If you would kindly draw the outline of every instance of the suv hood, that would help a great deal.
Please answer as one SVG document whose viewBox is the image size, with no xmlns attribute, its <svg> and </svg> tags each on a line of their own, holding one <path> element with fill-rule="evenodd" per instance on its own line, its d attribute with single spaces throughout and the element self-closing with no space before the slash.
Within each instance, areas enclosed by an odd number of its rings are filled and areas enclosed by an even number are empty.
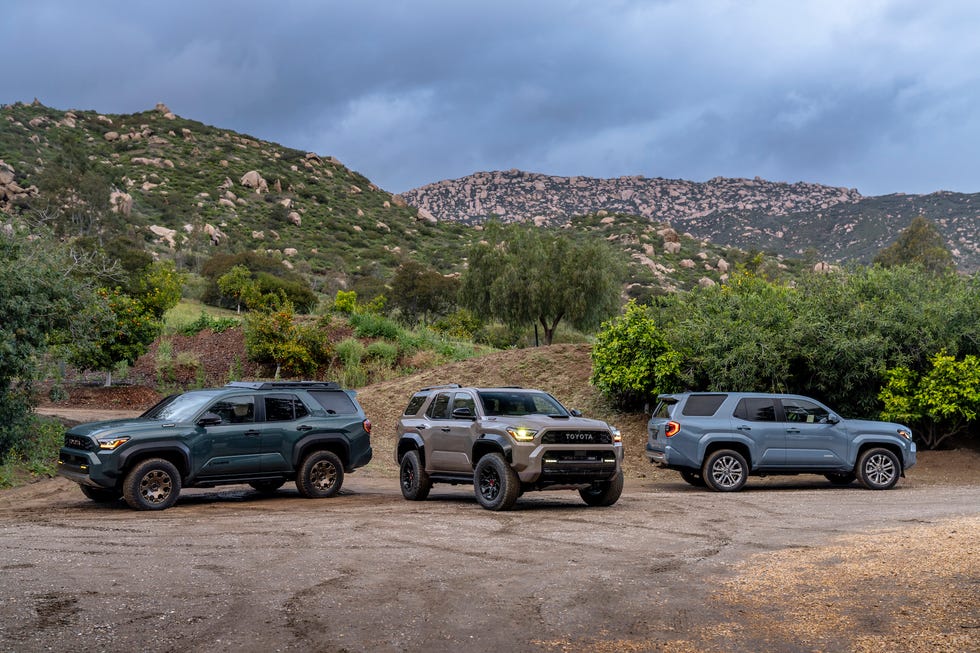
<svg viewBox="0 0 980 653">
<path fill-rule="evenodd" d="M 851 431 L 857 433 L 869 433 L 891 435 L 898 435 L 898 430 L 904 430 L 911 433 L 911 428 L 900 424 L 887 422 L 869 420 L 853 419 L 844 419 L 843 424 Z"/>
<path fill-rule="evenodd" d="M 153 419 L 135 418 L 128 418 L 88 423 L 75 426 L 68 430 L 69 434 L 89 437 L 107 434 L 124 432 L 131 435 L 137 433 L 157 430 L 164 424 L 172 424 L 172 422 L 165 422 Z"/>
</svg>

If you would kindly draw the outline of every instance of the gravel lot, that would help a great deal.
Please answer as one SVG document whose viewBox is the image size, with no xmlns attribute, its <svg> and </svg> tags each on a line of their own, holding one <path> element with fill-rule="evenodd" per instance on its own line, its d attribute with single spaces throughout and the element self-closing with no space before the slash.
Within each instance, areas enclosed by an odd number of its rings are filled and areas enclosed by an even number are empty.
<svg viewBox="0 0 980 653">
<path fill-rule="evenodd" d="M 0 533 L 5 551 L 0 566 L 0 651 L 497 651 L 980 651 L 980 479 L 915 483 L 915 470 L 892 491 L 872 492 L 857 487 L 835 488 L 815 476 L 752 481 L 741 494 L 723 495 L 688 487 L 674 477 L 630 479 L 622 500 L 611 508 L 586 508 L 573 492 L 527 493 L 512 512 L 500 514 L 481 510 L 466 487 L 437 486 L 426 503 L 404 502 L 394 480 L 367 469 L 348 476 L 341 497 L 319 501 L 302 499 L 289 484 L 271 498 L 241 486 L 186 491 L 174 508 L 157 514 L 92 504 L 70 483 L 59 478 L 0 492 Z"/>
</svg>

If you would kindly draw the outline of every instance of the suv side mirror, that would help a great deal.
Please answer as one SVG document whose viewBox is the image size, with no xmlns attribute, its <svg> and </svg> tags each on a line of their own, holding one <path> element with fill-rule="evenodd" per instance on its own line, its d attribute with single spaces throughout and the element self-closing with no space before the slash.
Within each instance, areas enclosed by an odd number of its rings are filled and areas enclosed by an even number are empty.
<svg viewBox="0 0 980 653">
<path fill-rule="evenodd" d="M 210 412 L 205 412 L 197 422 L 197 425 L 203 427 L 221 424 L 223 419 L 218 415 L 214 413 L 209 411 Z"/>
<path fill-rule="evenodd" d="M 475 416 L 472 411 L 469 407 L 460 407 L 452 410 L 452 417 L 460 419 L 475 419 Z"/>
<path fill-rule="evenodd" d="M 576 409 L 572 409 L 571 408 L 570 413 L 573 417 L 580 417 L 582 416 L 582 412 L 580 410 Z"/>
<path fill-rule="evenodd" d="M 836 415 L 831 412 L 823 421 L 828 424 L 835 425 L 837 424 L 842 420 Z"/>
</svg>

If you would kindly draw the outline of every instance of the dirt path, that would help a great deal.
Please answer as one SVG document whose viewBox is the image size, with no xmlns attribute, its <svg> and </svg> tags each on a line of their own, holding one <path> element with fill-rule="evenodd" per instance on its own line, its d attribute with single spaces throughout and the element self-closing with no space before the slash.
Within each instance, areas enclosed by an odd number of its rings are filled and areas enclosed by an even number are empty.
<svg viewBox="0 0 980 653">
<path fill-rule="evenodd" d="M 76 649 L 115 651 L 810 651 L 815 650 L 980 651 L 980 485 L 904 483 L 891 492 L 869 492 L 858 487 L 836 488 L 809 476 L 754 484 L 736 495 L 709 493 L 673 480 L 631 480 L 621 502 L 607 509 L 588 508 L 571 492 L 527 493 L 513 512 L 498 514 L 481 510 L 466 489 L 437 486 L 428 502 L 403 501 L 394 480 L 371 474 L 350 474 L 341 497 L 318 501 L 301 499 L 290 485 L 268 498 L 236 485 L 216 491 L 188 490 L 174 508 L 158 514 L 88 503 L 74 485 L 59 478 L 0 493 L 0 534 L 5 548 L 0 568 L 0 650 L 25 652 Z"/>
</svg>

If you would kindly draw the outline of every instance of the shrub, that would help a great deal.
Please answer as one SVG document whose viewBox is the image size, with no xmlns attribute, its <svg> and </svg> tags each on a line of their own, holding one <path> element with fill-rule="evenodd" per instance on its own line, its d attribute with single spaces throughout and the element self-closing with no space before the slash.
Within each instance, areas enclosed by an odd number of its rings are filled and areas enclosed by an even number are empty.
<svg viewBox="0 0 980 653">
<path fill-rule="evenodd" d="M 658 328 L 646 309 L 631 301 L 627 306 L 624 314 L 605 323 L 596 338 L 592 353 L 593 371 L 590 380 L 603 394 L 620 404 L 632 406 L 641 405 L 652 396 L 675 389 L 679 370 L 680 357 L 670 346 L 664 334 Z"/>
<path fill-rule="evenodd" d="M 390 367 L 394 366 L 398 358 L 399 351 L 397 345 L 383 341 L 376 341 L 367 346 L 366 352 L 367 356 L 385 366 Z"/>
<path fill-rule="evenodd" d="M 404 330 L 399 325 L 392 320 L 383 316 L 369 313 L 356 313 L 350 316 L 350 324 L 354 329 L 355 335 L 361 338 L 382 338 L 390 340 L 397 340 Z"/>
</svg>

